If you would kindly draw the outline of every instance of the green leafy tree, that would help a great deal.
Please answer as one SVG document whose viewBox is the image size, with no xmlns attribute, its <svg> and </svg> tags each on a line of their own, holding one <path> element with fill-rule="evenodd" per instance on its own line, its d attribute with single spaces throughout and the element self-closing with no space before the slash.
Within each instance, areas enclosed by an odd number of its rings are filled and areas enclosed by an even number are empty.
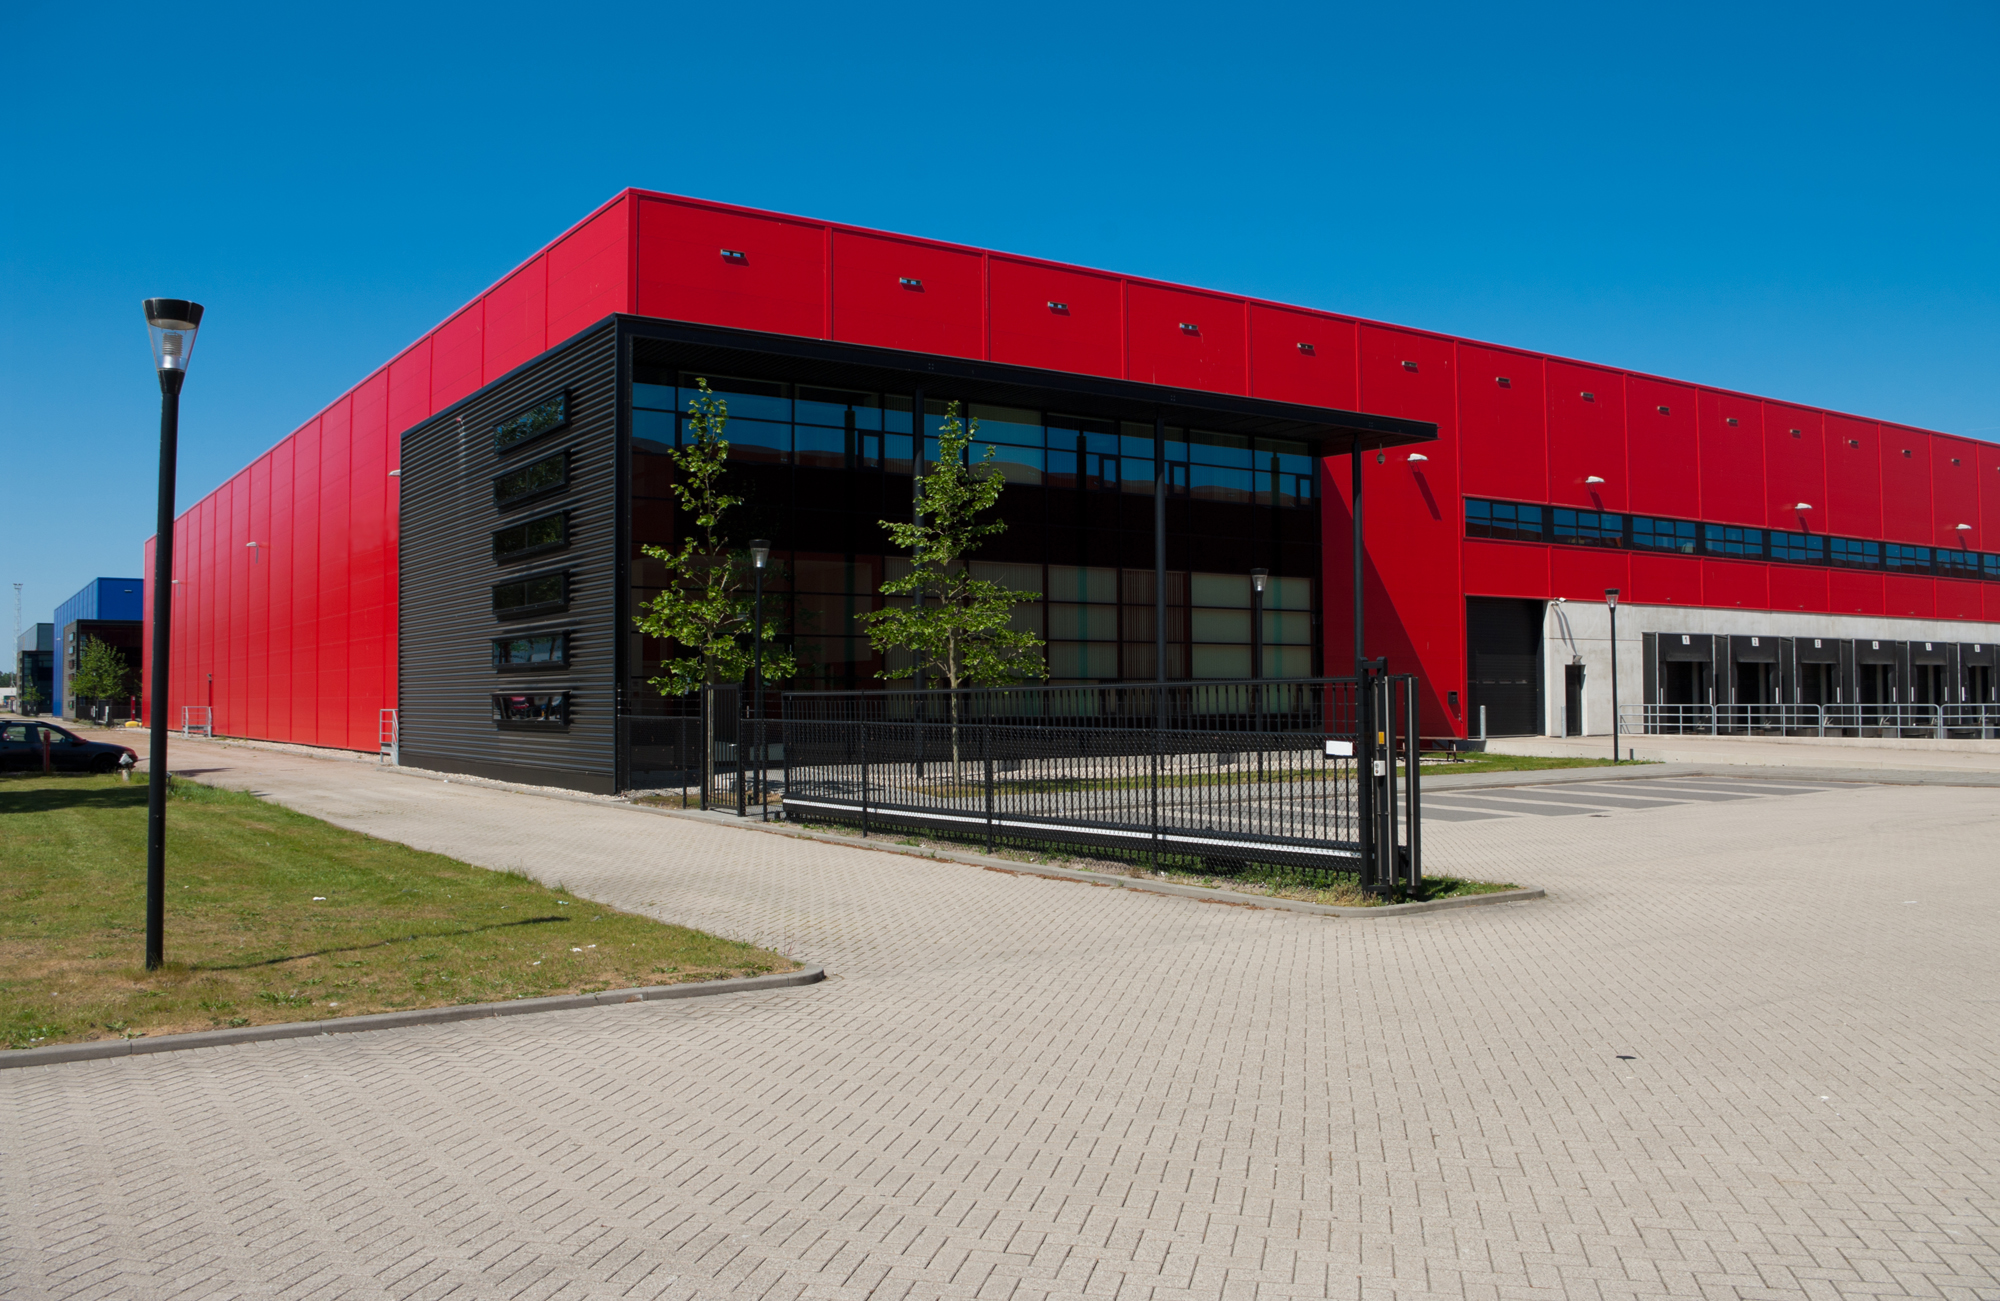
<svg viewBox="0 0 2000 1301">
<path fill-rule="evenodd" d="M 912 552 L 912 571 L 881 586 L 883 595 L 912 597 L 911 604 L 891 606 L 860 617 L 877 652 L 909 651 L 910 664 L 878 673 L 886 679 L 908 678 L 923 670 L 951 690 L 1046 678 L 1040 638 L 1009 626 L 1015 606 L 1039 599 L 1038 594 L 1016 591 L 972 575 L 967 558 L 980 544 L 1005 531 L 1005 522 L 980 518 L 996 505 L 1006 482 L 992 462 L 997 450 L 990 444 L 979 461 L 972 462 L 967 454 L 977 435 L 977 421 L 961 421 L 959 403 L 953 402 L 938 435 L 938 457 L 919 482 L 917 522 L 879 521 L 897 548 Z M 949 696 L 954 762 L 958 760 L 957 699 Z"/>
<path fill-rule="evenodd" d="M 681 509 L 683 533 L 678 548 L 644 546 L 643 554 L 666 565 L 669 581 L 659 594 L 643 605 L 634 622 L 643 634 L 669 642 L 682 654 L 663 663 L 661 675 L 648 681 L 665 696 L 681 696 L 705 686 L 743 681 L 751 670 L 755 619 L 752 564 L 746 548 L 728 541 L 723 517 L 743 500 L 722 490 L 728 452 L 726 402 L 710 392 L 705 379 L 697 379 L 698 395 L 689 401 L 686 444 L 668 453 L 677 471 L 672 488 Z M 767 643 L 762 653 L 765 680 L 790 678 L 796 671 L 796 659 L 788 649 Z"/>
<path fill-rule="evenodd" d="M 80 652 L 77 668 L 69 680 L 71 690 L 78 701 L 115 699 L 128 694 L 131 671 L 122 653 L 102 638 L 90 637 L 85 640 Z"/>
</svg>

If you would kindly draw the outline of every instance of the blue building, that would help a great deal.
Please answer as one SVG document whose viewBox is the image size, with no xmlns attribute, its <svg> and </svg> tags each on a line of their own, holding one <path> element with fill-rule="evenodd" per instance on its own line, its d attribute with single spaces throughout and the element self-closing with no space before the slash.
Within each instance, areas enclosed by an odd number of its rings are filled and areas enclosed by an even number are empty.
<svg viewBox="0 0 2000 1301">
<path fill-rule="evenodd" d="M 73 699 L 67 683 L 78 667 L 83 649 L 93 639 L 108 642 L 119 650 L 130 670 L 130 686 L 125 699 L 105 699 L 111 720 L 131 717 L 131 698 L 139 694 L 139 678 L 142 662 L 144 586 L 143 579 L 100 577 L 86 584 L 81 590 L 56 608 L 54 621 L 57 637 L 52 697 L 54 714 L 76 719 L 89 713 L 94 702 Z"/>
</svg>

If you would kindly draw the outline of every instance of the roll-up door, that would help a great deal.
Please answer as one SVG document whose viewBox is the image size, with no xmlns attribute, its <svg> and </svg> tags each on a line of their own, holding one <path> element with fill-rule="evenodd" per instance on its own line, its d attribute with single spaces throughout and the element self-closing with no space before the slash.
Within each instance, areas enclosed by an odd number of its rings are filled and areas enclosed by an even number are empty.
<svg viewBox="0 0 2000 1301">
<path fill-rule="evenodd" d="M 1498 736 L 1539 734 L 1543 729 L 1541 699 L 1541 660 L 1544 602 L 1487 598 L 1467 598 L 1469 716 L 1476 729 L 1480 708 L 1485 707 L 1487 734 Z"/>
</svg>

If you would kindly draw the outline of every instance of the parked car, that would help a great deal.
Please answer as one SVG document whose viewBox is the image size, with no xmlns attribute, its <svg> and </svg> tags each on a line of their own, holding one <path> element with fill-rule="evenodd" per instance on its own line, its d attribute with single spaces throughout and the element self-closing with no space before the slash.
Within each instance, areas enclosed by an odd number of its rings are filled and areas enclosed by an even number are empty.
<svg viewBox="0 0 2000 1301">
<path fill-rule="evenodd" d="M 120 766 L 121 757 L 129 756 L 136 764 L 137 752 L 122 745 L 88 740 L 46 723 L 9 722 L 0 726 L 0 771 L 41 771 L 46 738 L 48 762 L 55 771 L 110 773 Z"/>
</svg>

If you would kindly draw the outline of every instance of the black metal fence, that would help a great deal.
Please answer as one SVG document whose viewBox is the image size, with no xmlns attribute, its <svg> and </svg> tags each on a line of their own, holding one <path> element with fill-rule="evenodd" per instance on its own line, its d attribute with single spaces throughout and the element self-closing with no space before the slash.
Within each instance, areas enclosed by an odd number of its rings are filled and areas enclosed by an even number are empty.
<svg viewBox="0 0 2000 1301">
<path fill-rule="evenodd" d="M 738 719 L 731 748 L 738 807 L 769 808 L 761 793 L 776 788 L 785 818 L 848 821 L 863 830 L 920 829 L 995 842 L 1087 846 L 1154 862 L 1195 859 L 1227 870 L 1258 862 L 1318 873 L 1354 874 L 1366 889 L 1420 888 L 1422 867 L 1415 678 L 1373 672 L 1358 682 L 1353 678 L 919 691 L 784 694 L 780 722 Z"/>
</svg>

